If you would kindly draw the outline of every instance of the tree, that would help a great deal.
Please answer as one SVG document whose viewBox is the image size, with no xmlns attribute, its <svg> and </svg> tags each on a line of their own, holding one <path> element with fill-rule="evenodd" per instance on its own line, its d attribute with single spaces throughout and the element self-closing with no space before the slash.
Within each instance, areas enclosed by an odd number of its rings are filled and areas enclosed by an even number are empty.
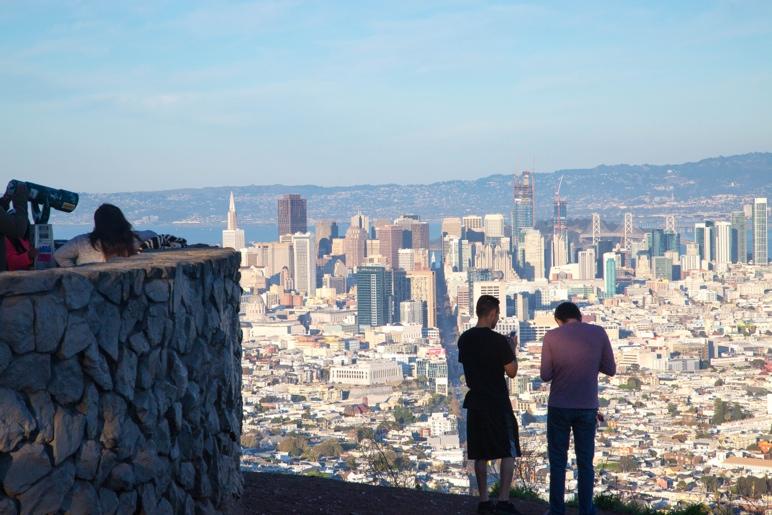
<svg viewBox="0 0 772 515">
<path fill-rule="evenodd" d="M 322 457 L 339 457 L 343 451 L 339 442 L 335 439 L 328 439 L 318 444 L 311 449 L 310 455 L 316 462 Z"/>
<path fill-rule="evenodd" d="M 620 472 L 630 472 L 637 471 L 640 467 L 638 461 L 634 457 L 630 456 L 622 456 L 619 461 Z"/>
<path fill-rule="evenodd" d="M 677 416 L 679 412 L 678 409 L 677 405 L 673 403 L 669 403 L 668 406 L 668 413 L 673 417 Z"/>
<path fill-rule="evenodd" d="M 714 386 L 717 387 L 724 386 L 725 384 L 725 382 L 720 378 L 716 380 Z"/>
<path fill-rule="evenodd" d="M 394 421 L 400 425 L 400 427 L 404 427 L 415 422 L 415 417 L 412 412 L 407 408 L 403 406 L 398 406 L 393 411 Z"/>
<path fill-rule="evenodd" d="M 286 452 L 292 456 L 300 456 L 304 453 L 308 446 L 306 439 L 300 436 L 286 436 L 278 443 L 278 450 L 282 452 Z"/>
</svg>

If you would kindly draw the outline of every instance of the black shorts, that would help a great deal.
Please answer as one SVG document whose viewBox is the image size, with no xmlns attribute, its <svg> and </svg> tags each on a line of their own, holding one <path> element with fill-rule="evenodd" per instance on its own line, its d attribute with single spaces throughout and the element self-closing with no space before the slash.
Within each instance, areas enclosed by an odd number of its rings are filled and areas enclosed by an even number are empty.
<svg viewBox="0 0 772 515">
<path fill-rule="evenodd" d="M 490 460 L 511 457 L 517 457 L 521 455 L 519 441 L 518 424 L 511 409 L 487 410 L 467 409 L 467 458 L 471 460 Z"/>
</svg>

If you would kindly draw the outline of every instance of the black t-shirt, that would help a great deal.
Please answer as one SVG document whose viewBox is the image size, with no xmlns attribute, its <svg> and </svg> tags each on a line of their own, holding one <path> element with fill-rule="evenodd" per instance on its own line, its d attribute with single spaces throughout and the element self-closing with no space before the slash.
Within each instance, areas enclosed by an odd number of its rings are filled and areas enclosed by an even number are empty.
<svg viewBox="0 0 772 515">
<path fill-rule="evenodd" d="M 516 359 L 513 351 L 506 337 L 488 328 L 482 327 L 473 327 L 462 334 L 458 339 L 459 360 L 463 365 L 465 379 L 469 389 L 464 402 L 464 408 L 471 409 L 498 409 L 504 407 L 511 407 L 506 384 L 504 366 L 510 363 Z"/>
</svg>

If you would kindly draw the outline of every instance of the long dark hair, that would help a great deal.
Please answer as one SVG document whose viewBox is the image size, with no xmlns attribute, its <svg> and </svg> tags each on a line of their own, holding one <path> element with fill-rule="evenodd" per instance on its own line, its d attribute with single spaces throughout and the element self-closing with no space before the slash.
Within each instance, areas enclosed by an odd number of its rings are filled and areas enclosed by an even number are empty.
<svg viewBox="0 0 772 515">
<path fill-rule="evenodd" d="M 131 225 L 117 206 L 105 203 L 100 206 L 94 213 L 94 229 L 88 236 L 93 249 L 101 250 L 106 260 L 112 257 L 127 257 L 137 253 L 135 242 L 136 238 Z"/>
</svg>

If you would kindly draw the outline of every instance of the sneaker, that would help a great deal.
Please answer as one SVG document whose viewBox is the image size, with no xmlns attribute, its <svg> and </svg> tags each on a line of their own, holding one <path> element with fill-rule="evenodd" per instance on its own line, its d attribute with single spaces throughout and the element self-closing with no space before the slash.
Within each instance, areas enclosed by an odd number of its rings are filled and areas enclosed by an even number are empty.
<svg viewBox="0 0 772 515">
<path fill-rule="evenodd" d="M 491 501 L 487 501 L 483 502 L 478 502 L 477 513 L 481 515 L 492 515 L 496 514 L 494 503 Z"/>
<path fill-rule="evenodd" d="M 498 501 L 495 506 L 495 514 L 510 514 L 521 515 L 521 513 L 514 505 L 511 501 Z"/>
</svg>

